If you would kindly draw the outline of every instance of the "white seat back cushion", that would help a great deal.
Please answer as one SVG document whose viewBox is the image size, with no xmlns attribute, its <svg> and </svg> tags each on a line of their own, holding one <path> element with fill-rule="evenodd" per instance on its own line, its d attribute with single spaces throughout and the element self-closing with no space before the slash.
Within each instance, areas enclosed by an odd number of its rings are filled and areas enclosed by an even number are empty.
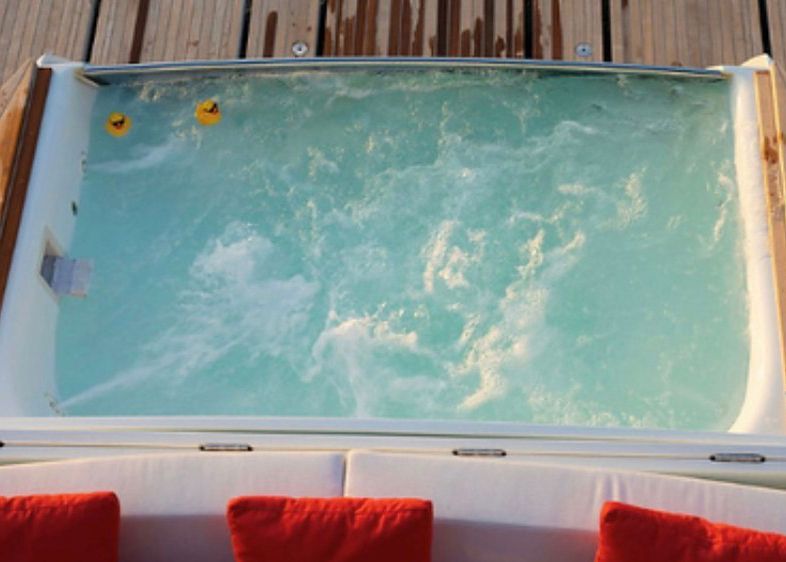
<svg viewBox="0 0 786 562">
<path fill-rule="evenodd" d="M 0 467 L 0 495 L 8 496 L 29 494 L 98 491 L 113 491 L 119 496 L 121 507 L 120 562 L 170 562 L 178 560 L 193 562 L 229 562 L 233 560 L 228 528 L 225 517 L 227 503 L 230 498 L 243 495 L 282 495 L 326 497 L 341 496 L 344 467 L 344 455 L 329 453 L 213 453 L 131 456 Z"/>
<path fill-rule="evenodd" d="M 692 479 L 631 472 L 587 469 L 520 462 L 509 459 L 468 459 L 440 456 L 352 451 L 348 457 L 345 492 L 349 496 L 406 496 L 432 499 L 435 509 L 434 562 L 457 562 L 526 561 L 593 562 L 599 513 L 604 501 L 615 500 L 653 508 L 695 514 L 717 521 L 786 534 L 786 492 Z"/>
</svg>

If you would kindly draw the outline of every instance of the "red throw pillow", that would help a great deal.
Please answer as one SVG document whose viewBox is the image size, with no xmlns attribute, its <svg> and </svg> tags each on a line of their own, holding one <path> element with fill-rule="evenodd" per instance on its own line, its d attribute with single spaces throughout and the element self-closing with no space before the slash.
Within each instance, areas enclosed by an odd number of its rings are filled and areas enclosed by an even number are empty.
<svg viewBox="0 0 786 562">
<path fill-rule="evenodd" d="M 119 503 L 115 494 L 108 491 L 85 494 L 38 495 L 13 497 L 0 497 L 0 561 L 5 562 L 118 562 Z"/>
<path fill-rule="evenodd" d="M 715 523 L 699 517 L 653 510 L 615 502 L 606 502 L 601 512 L 599 546 L 594 562 L 786 562 L 786 536 Z"/>
<path fill-rule="evenodd" d="M 429 562 L 433 516 L 431 502 L 417 499 L 313 498 L 260 497 L 242 497 L 231 500 L 228 506 L 228 516 L 236 562 Z"/>
</svg>

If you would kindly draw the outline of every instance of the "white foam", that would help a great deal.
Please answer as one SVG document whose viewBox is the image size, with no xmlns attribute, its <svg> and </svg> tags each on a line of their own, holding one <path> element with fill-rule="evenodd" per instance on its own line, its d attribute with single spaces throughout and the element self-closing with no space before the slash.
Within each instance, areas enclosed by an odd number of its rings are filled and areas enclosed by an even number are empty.
<svg viewBox="0 0 786 562">
<path fill-rule="evenodd" d="M 485 244 L 485 233 L 480 230 L 471 230 L 466 233 L 467 238 L 473 247 L 470 252 L 457 245 L 450 245 L 451 239 L 458 228 L 458 222 L 454 220 L 448 220 L 441 223 L 435 231 L 426 245 L 421 251 L 421 255 L 426 262 L 422 276 L 425 293 L 434 293 L 436 278 L 440 278 L 448 289 L 456 289 L 470 286 L 465 275 L 471 265 L 479 263 L 483 257 Z"/>
<path fill-rule="evenodd" d="M 533 274 L 543 263 L 544 259 L 543 249 L 542 249 L 545 232 L 543 229 L 538 229 L 536 235 L 531 239 L 522 244 L 519 251 L 523 258 L 526 259 L 526 263 L 517 267 L 519 272 L 522 277 L 528 277 Z"/>
<path fill-rule="evenodd" d="M 201 372 L 232 351 L 239 350 L 253 360 L 263 354 L 273 357 L 294 354 L 290 340 L 308 321 L 308 312 L 319 289 L 319 284 L 297 275 L 284 279 L 268 279 L 258 273 L 274 252 L 273 243 L 243 223 L 230 223 L 220 237 L 208 242 L 192 263 L 188 281 L 180 292 L 171 324 L 144 345 L 135 364 L 124 370 L 110 375 L 106 381 L 63 401 L 62 406 L 66 409 L 98 398 L 118 389 L 133 387 L 153 377 L 165 377 L 182 380 Z"/>
<path fill-rule="evenodd" d="M 665 227 L 669 230 L 676 230 L 684 223 L 685 219 L 684 215 L 674 215 L 669 218 Z"/>
<path fill-rule="evenodd" d="M 504 395 L 507 385 L 501 372 L 504 362 L 509 359 L 511 344 L 507 342 L 502 330 L 499 326 L 494 326 L 481 337 L 476 339 L 465 358 L 464 363 L 453 370 L 462 373 L 477 371 L 479 375 L 479 384 L 476 390 L 464 398 L 459 406 L 459 410 L 472 410 L 489 401 Z M 520 356 L 526 355 L 526 337 L 517 337 L 517 350 Z"/>
<path fill-rule="evenodd" d="M 455 225 L 455 221 L 443 221 L 437 229 L 435 235 L 421 253 L 426 261 L 426 265 L 423 274 L 423 284 L 424 288 L 427 293 L 433 293 L 434 289 L 434 279 L 437 269 L 444 259 L 447 250 L 448 240 Z"/>
<path fill-rule="evenodd" d="M 471 317 L 465 326 L 459 341 L 467 350 L 461 363 L 449 366 L 454 374 L 465 376 L 476 373 L 478 377 L 478 386 L 458 404 L 459 411 L 472 411 L 487 403 L 505 395 L 510 386 L 509 377 L 515 373 L 521 374 L 546 344 L 548 331 L 545 325 L 545 315 L 553 284 L 573 267 L 578 259 L 577 254 L 584 245 L 585 235 L 580 231 L 564 244 L 544 253 L 542 249 L 545 235 L 541 228 L 529 241 L 523 244 L 521 253 L 525 263 L 516 266 L 520 276 L 506 287 L 504 297 L 497 302 L 498 321 L 490 326 L 483 334 L 473 339 L 480 321 L 477 315 Z"/>
<path fill-rule="evenodd" d="M 229 225 L 221 237 L 210 242 L 194 261 L 190 271 L 191 276 L 197 281 L 207 284 L 212 284 L 217 281 L 232 284 L 246 284 L 252 281 L 251 278 L 257 266 L 268 258 L 272 252 L 273 246 L 271 241 L 258 235 L 250 226 L 237 222 Z"/>
<path fill-rule="evenodd" d="M 717 178 L 717 191 L 723 198 L 718 207 L 718 215 L 712 227 L 712 231 L 709 240 L 705 240 L 705 246 L 708 251 L 712 251 L 718 244 L 722 238 L 728 217 L 728 209 L 734 198 L 736 187 L 734 181 L 723 171 L 719 171 Z"/>
<path fill-rule="evenodd" d="M 634 415 L 624 410 L 624 406 L 613 412 L 599 404 L 593 402 L 582 395 L 580 387 L 576 385 L 556 391 L 548 390 L 542 385 L 534 385 L 526 391 L 525 404 L 531 409 L 533 422 L 563 425 L 617 427 L 621 426 L 638 427 L 650 427 L 670 424 L 662 418 L 667 418 L 672 414 L 661 408 L 651 409 L 658 412 L 659 416 L 648 413 L 641 415 Z"/>
<path fill-rule="evenodd" d="M 617 219 L 613 225 L 614 228 L 621 229 L 628 228 L 631 224 L 644 216 L 647 210 L 647 204 L 643 193 L 642 184 L 642 180 L 645 170 L 643 170 L 630 174 L 622 186 L 625 197 L 626 198 L 617 202 Z"/>
<path fill-rule="evenodd" d="M 405 400 L 411 397 L 411 384 L 432 389 L 443 386 L 445 381 L 438 381 L 424 377 L 407 377 L 405 381 L 399 380 L 400 374 L 394 369 L 375 358 L 375 354 L 382 353 L 388 355 L 392 353 L 425 354 L 418 346 L 418 334 L 413 331 L 397 331 L 388 320 L 373 315 L 351 316 L 340 321 L 336 310 L 331 310 L 328 316 L 328 324 L 318 337 L 311 349 L 311 364 L 306 373 L 306 381 L 322 376 L 333 377 L 335 386 L 340 390 L 344 403 L 354 406 L 355 416 L 372 416 L 379 411 L 380 402 L 397 399 Z"/>
<path fill-rule="evenodd" d="M 319 179 L 324 174 L 334 174 L 339 172 L 339 168 L 336 162 L 328 158 L 323 150 L 313 147 L 307 147 L 307 153 L 309 157 L 309 177 L 315 180 Z"/>
<path fill-rule="evenodd" d="M 178 152 L 184 152 L 187 147 L 182 139 L 172 135 L 163 143 L 156 145 L 135 145 L 131 150 L 131 154 L 121 160 L 106 161 L 91 165 L 95 170 L 121 174 L 150 169 L 159 166 L 173 158 L 177 158 Z"/>
<path fill-rule="evenodd" d="M 564 194 L 574 195 L 579 196 L 583 196 L 597 192 L 597 190 L 588 187 L 582 184 L 578 183 L 572 183 L 570 184 L 562 184 L 557 186 L 557 191 Z"/>
</svg>

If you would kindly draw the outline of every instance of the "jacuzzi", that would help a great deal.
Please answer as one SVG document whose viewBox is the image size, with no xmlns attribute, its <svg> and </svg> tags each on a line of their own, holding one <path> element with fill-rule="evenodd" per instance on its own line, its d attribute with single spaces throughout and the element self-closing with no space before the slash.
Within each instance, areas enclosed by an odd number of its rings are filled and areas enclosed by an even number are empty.
<svg viewBox="0 0 786 562">
<path fill-rule="evenodd" d="M 763 470 L 769 483 L 778 483 L 786 419 L 779 322 L 754 81 L 769 59 L 710 70 L 488 60 L 380 60 L 239 61 L 98 67 L 43 58 L 52 75 L 0 320 L 0 416 L 0 441 L 30 448 L 19 458 L 96 454 L 104 447 L 205 447 L 342 447 L 445 448 L 457 454 L 551 456 L 580 465 L 593 455 L 613 464 L 746 479 Z M 630 257 L 652 247 L 656 256 L 671 255 L 687 240 L 699 242 L 692 290 L 729 311 L 688 321 L 678 315 L 696 299 L 678 295 L 667 311 L 630 313 L 645 320 L 628 344 L 624 326 L 596 317 L 591 300 L 570 279 L 582 276 L 596 286 L 604 284 L 589 271 L 635 284 L 629 295 L 614 287 L 597 299 L 611 314 L 658 294 L 658 265 L 620 265 L 615 257 L 581 270 L 581 253 L 609 254 L 592 246 L 597 239 Z M 225 164 L 227 183 L 258 190 L 265 217 L 209 222 L 226 211 L 196 187 L 180 200 L 163 186 L 185 172 L 173 167 L 153 198 L 136 199 L 142 187 L 150 191 L 163 157 L 200 166 L 212 153 L 218 156 L 188 180 L 215 181 Z M 666 185 L 684 176 L 715 204 L 702 220 L 679 213 L 683 189 L 662 210 L 645 185 L 655 175 Z M 605 161 L 592 166 L 597 150 L 620 162 L 648 137 L 679 163 L 656 159 L 624 172 L 604 188 Z M 534 192 L 546 185 L 544 208 L 528 208 L 516 193 L 485 199 L 470 188 L 521 172 Z M 379 198 L 342 199 L 335 186 L 356 187 L 341 173 L 351 165 L 374 176 L 351 175 Z M 222 108 L 222 122 L 207 128 L 192 120 L 195 104 L 214 98 Z M 68 273 L 73 295 L 59 294 L 44 264 L 75 259 Z M 104 135 L 105 114 L 128 111 L 132 130 L 124 139 Z M 698 152 L 716 139 L 725 167 L 717 174 L 714 151 L 704 163 L 681 160 L 692 143 Z M 573 84 L 586 112 L 548 120 Z M 416 124 L 435 116 L 410 142 L 398 144 L 397 122 L 408 114 Z M 423 178 L 448 195 L 422 203 L 406 188 Z M 600 124 L 616 115 L 615 128 L 630 122 L 631 142 L 618 135 L 609 150 Z M 281 100 L 272 108 L 232 79 L 267 85 Z M 151 226 L 180 213 L 198 218 L 174 235 Z M 306 341 L 295 351 L 241 344 L 253 333 L 269 342 Z M 736 328 L 705 348 L 674 346 L 692 334 L 700 342 L 732 323 Z M 188 284 L 168 294 L 169 277 L 147 285 L 161 263 Z M 585 385 L 545 369 L 556 363 L 562 371 L 599 372 L 598 379 Z M 393 204 L 409 220 L 382 225 L 390 192 L 402 193 Z M 712 131 L 702 131 L 717 104 L 728 104 L 728 121 Z M 650 411 L 616 410 L 593 397 L 615 394 L 616 405 L 641 402 Z M 260 364 L 280 369 L 258 386 L 243 386 Z M 419 373 L 394 384 L 375 375 L 395 367 Z M 502 271 L 518 255 L 504 283 L 479 270 L 486 262 Z M 293 211 L 287 180 L 311 190 Z M 668 233 L 664 243 L 636 230 L 646 220 Z M 322 139 L 310 146 L 299 135 L 307 116 Z M 227 149 L 228 138 L 267 135 L 264 142 Z M 660 112 L 650 123 L 635 121 L 636 102 Z M 341 133 L 362 139 L 342 152 L 329 137 Z M 146 116 L 140 104 L 161 103 L 172 117 Z M 471 115 L 477 99 L 503 107 L 496 113 Z M 252 163 L 227 160 L 257 146 L 262 156 Z M 696 376 L 696 389 L 670 391 L 672 381 Z M 525 359 L 544 379 L 515 378 Z M 365 88 L 370 79 L 393 91 L 390 101 Z M 640 396 L 614 382 L 630 376 L 644 389 Z M 698 276 L 727 272 L 730 282 L 719 287 Z M 407 206 L 443 212 L 412 221 Z M 406 176 L 386 159 L 406 151 Z M 111 322 L 127 313 L 128 331 L 115 335 Z M 568 165 L 585 154 L 586 181 Z M 344 268 L 319 278 L 308 276 L 333 262 Z M 618 350 L 634 347 L 654 354 L 631 359 Z M 451 186 L 470 194 L 461 206 L 449 196 Z M 712 377 L 730 363 L 729 387 Z M 707 423 L 701 415 L 693 404 L 721 413 Z M 419 261 L 412 275 L 395 251 Z M 293 371 L 299 376 L 297 389 L 279 382 Z M 404 280 L 385 284 L 398 263 Z M 680 119 L 664 121 L 675 98 Z M 537 101 L 517 107 L 517 90 Z M 259 271 L 273 271 L 263 284 L 253 281 Z M 603 369 L 621 372 L 620 379 L 603 379 Z M 528 414 L 516 416 L 517 391 Z M 668 134 L 686 143 L 669 151 Z M 390 291 L 384 299 L 357 287 Z M 614 87 L 622 100 L 602 103 Z M 415 241 L 389 238 L 404 229 Z M 212 289 L 231 296 L 216 305 Z M 715 396 L 727 394 L 732 402 L 718 407 Z M 209 383 L 191 372 L 217 373 Z M 42 452 L 52 442 L 60 442 L 60 452 Z M 587 316 L 580 326 L 571 321 L 571 313 Z M 216 306 L 235 307 L 222 319 Z M 591 392 L 589 405 L 571 403 Z M 639 240 L 640 246 L 628 248 L 619 240 Z M 100 330 L 80 332 L 93 319 Z M 134 254 L 156 266 L 134 264 Z M 649 81 L 659 94 L 647 99 Z M 692 367 L 679 372 L 695 350 Z M 690 89 L 706 83 L 708 94 Z M 484 80 L 499 89 L 483 91 Z"/>
</svg>

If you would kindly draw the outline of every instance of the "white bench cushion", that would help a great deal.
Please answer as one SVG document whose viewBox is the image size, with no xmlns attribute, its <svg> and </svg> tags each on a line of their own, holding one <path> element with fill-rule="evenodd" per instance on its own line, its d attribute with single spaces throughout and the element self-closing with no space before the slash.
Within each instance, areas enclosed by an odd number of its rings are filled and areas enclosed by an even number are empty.
<svg viewBox="0 0 786 562">
<path fill-rule="evenodd" d="M 121 503 L 120 562 L 171 562 L 177 560 L 221 562 L 233 560 L 225 513 L 227 502 L 232 496 L 247 495 L 341 496 L 344 467 L 344 455 L 329 453 L 197 453 L 117 457 L 0 467 L 0 496 L 108 490 L 117 493 Z"/>
<path fill-rule="evenodd" d="M 587 469 L 521 462 L 508 459 L 470 459 L 442 456 L 354 451 L 348 456 L 345 492 L 347 496 L 408 496 L 432 499 L 435 510 L 434 562 L 484 562 L 513 560 L 591 562 L 594 554 L 600 508 L 604 501 L 615 500 L 653 508 L 696 514 L 713 520 L 786 534 L 786 492 L 693 479 L 632 472 Z"/>
</svg>

